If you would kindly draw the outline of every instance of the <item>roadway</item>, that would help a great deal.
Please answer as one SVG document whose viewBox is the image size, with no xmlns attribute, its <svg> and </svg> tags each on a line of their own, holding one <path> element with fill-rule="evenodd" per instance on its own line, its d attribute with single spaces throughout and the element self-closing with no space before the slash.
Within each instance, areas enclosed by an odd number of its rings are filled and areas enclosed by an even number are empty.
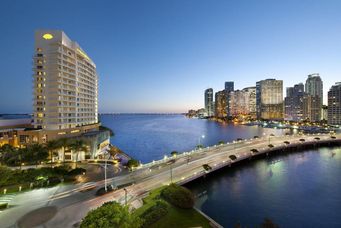
<svg viewBox="0 0 341 228">
<path fill-rule="evenodd" d="M 330 135 L 295 135 L 291 136 L 278 136 L 255 139 L 243 140 L 237 142 L 220 145 L 197 150 L 179 155 L 175 158 L 168 158 L 141 166 L 133 172 L 107 179 L 109 183 L 114 183 L 114 185 L 126 185 L 128 203 L 135 202 L 148 192 L 154 189 L 171 183 L 171 177 L 173 182 L 182 183 L 195 179 L 205 174 L 202 164 L 208 164 L 214 170 L 251 157 L 263 153 L 267 153 L 278 148 L 284 148 L 290 146 L 294 146 L 333 140 L 341 140 L 341 135 L 336 135 L 336 139 L 331 139 Z M 48 189 L 41 189 L 21 194 L 13 199 L 13 203 L 17 205 L 0 213 L 0 227 L 15 227 L 16 222 L 26 213 L 35 209 L 43 207 L 55 207 L 57 210 L 56 215 L 41 227 L 71 227 L 78 222 L 91 210 L 101 205 L 105 202 L 115 200 L 123 204 L 125 203 L 125 191 L 120 189 L 100 197 L 95 196 L 96 189 L 104 186 L 104 180 L 95 182 L 85 184 L 63 186 L 63 185 Z M 235 155 L 237 159 L 231 160 L 230 155 Z M 257 149 L 258 153 L 252 153 L 251 149 Z M 268 148 L 269 142 L 275 147 L 273 148 Z M 290 145 L 285 144 L 284 141 L 290 142 Z M 316 140 L 317 136 L 321 140 Z M 303 137 L 305 141 L 300 141 Z M 85 190 L 90 186 L 89 190 Z"/>
</svg>

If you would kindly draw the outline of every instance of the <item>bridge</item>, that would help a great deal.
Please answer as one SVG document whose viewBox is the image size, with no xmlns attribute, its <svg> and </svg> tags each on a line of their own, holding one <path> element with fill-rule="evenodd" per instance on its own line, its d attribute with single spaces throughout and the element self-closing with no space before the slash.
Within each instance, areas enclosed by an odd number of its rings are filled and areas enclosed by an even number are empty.
<svg viewBox="0 0 341 228">
<path fill-rule="evenodd" d="M 89 193 L 89 197 L 83 197 L 80 201 L 66 204 L 62 208 L 58 208 L 57 214 L 49 221 L 44 225 L 47 227 L 69 227 L 78 222 L 91 210 L 101 205 L 105 202 L 115 200 L 123 204 L 127 202 L 134 207 L 139 207 L 141 200 L 150 191 L 159 187 L 172 183 L 184 184 L 199 178 L 216 170 L 229 166 L 233 166 L 235 163 L 261 155 L 270 155 L 274 153 L 279 153 L 283 151 L 290 151 L 298 149 L 305 149 L 309 147 L 315 147 L 333 145 L 341 145 L 341 134 L 314 134 L 310 135 L 295 135 L 275 136 L 247 139 L 240 139 L 224 144 L 204 148 L 182 153 L 173 157 L 169 157 L 165 156 L 163 159 L 139 166 L 132 172 L 128 174 L 109 179 L 108 182 L 120 186 L 127 186 L 100 197 L 95 197 L 94 192 Z M 67 198 L 63 199 L 66 201 L 76 194 L 81 194 L 82 186 L 78 186 L 70 190 L 59 193 L 50 198 L 49 204 L 52 205 L 62 199 L 64 194 Z M 104 187 L 104 181 L 95 182 L 96 188 Z"/>
</svg>

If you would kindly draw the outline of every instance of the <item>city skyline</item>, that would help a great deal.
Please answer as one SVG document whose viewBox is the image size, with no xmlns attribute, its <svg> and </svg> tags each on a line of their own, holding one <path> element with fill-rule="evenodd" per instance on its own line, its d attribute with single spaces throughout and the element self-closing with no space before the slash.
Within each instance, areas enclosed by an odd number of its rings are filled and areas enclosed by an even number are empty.
<svg viewBox="0 0 341 228">
<path fill-rule="evenodd" d="M 140 3 L 106 2 L 93 8 L 73 10 L 79 2 L 68 3 L 70 9 L 40 1 L 18 4 L 9 1 L 3 4 L 6 11 L 1 14 L 3 33 L 1 45 L 2 70 L 1 97 L 4 97 L 0 113 L 32 113 L 31 104 L 32 95 L 31 91 L 32 65 L 31 58 L 34 48 L 34 32 L 39 29 L 59 29 L 64 31 L 80 43 L 96 62 L 99 76 L 99 112 L 185 112 L 189 109 L 204 107 L 202 90 L 211 87 L 215 92 L 224 89 L 224 81 L 234 81 L 236 90 L 255 85 L 256 81 L 272 78 L 276 78 L 284 81 L 284 89 L 298 83 L 304 83 L 308 74 L 319 73 L 324 83 L 324 103 L 326 103 L 326 94 L 341 74 L 338 62 L 341 57 L 341 48 L 338 44 L 341 35 L 338 29 L 341 19 L 338 13 L 341 5 L 338 1 L 330 1 L 328 5 L 321 2 L 303 1 L 299 3 L 293 1 L 277 4 L 266 1 L 257 4 L 249 2 L 250 4 L 218 2 L 214 5 L 198 1 L 164 3 L 156 2 Z M 38 14 L 31 14 L 38 5 L 40 10 Z M 311 17 L 318 9 L 319 17 Z M 49 11 L 49 7 L 57 7 L 53 12 Z M 86 14 L 89 20 L 80 19 Z M 63 10 L 63 18 L 58 17 Z M 11 92 L 15 89 L 15 97 Z M 3 22 L 11 21 L 10 25 Z"/>
</svg>

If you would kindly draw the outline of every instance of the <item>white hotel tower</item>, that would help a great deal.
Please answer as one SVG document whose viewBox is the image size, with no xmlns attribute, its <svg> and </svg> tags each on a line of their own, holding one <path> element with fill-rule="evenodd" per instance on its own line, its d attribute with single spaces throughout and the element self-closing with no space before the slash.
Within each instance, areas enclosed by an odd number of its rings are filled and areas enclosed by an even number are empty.
<svg viewBox="0 0 341 228">
<path fill-rule="evenodd" d="M 33 59 L 33 90 L 34 102 L 33 106 L 34 120 L 34 127 L 49 130 L 58 130 L 74 128 L 98 123 L 98 77 L 96 71 L 96 65 L 81 48 L 77 43 L 69 39 L 63 31 L 49 30 L 40 30 L 35 32 L 35 53 Z"/>
</svg>

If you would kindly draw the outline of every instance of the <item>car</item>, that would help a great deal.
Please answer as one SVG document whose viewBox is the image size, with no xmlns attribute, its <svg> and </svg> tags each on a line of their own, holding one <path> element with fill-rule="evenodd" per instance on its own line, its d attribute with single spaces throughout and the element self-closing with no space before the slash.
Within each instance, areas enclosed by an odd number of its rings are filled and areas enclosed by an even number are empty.
<svg viewBox="0 0 341 228">
<path fill-rule="evenodd" d="M 107 185 L 107 189 L 105 191 L 105 187 L 103 187 L 97 190 L 96 192 L 96 196 L 101 196 L 109 193 L 114 191 L 115 190 L 117 189 L 112 185 L 110 184 L 111 185 Z"/>
</svg>

